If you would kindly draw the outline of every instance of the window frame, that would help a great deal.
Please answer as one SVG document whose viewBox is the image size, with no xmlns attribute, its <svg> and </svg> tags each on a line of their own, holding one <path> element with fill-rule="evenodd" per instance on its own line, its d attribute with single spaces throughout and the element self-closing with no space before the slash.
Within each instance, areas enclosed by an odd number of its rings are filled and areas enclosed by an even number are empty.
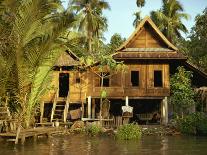
<svg viewBox="0 0 207 155">
<path fill-rule="evenodd" d="M 140 87 L 140 81 L 141 83 L 140 78 L 140 70 L 131 70 L 130 75 L 130 86 L 133 87 Z M 138 81 L 138 85 L 133 85 L 132 80 L 132 72 L 138 72 L 138 76 L 137 81 L 138 79 L 137 83 Z"/>
<path fill-rule="evenodd" d="M 154 88 L 163 88 L 164 84 L 163 82 L 164 82 L 164 77 L 163 77 L 163 70 L 154 70 L 154 72 L 153 72 L 153 86 L 154 86 Z M 160 77 L 161 77 L 161 80 L 160 79 L 156 80 L 155 78 L 156 78 L 157 76 L 155 76 L 155 74 L 156 72 L 160 72 L 161 73 L 161 76 Z M 159 81 L 158 84 L 156 84 L 157 82 L 156 81 Z M 158 85 L 161 84 L 161 85 Z M 160 82 L 161 81 L 161 83 Z M 156 85 L 155 84 L 156 84 Z"/>
</svg>

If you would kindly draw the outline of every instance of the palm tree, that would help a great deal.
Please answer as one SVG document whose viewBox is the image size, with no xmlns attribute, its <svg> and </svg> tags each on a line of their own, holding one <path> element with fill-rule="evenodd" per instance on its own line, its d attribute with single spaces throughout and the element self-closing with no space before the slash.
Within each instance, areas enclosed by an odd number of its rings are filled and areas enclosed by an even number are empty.
<svg viewBox="0 0 207 155">
<path fill-rule="evenodd" d="M 145 4 L 145 0 L 138 0 L 136 1 L 137 7 L 143 7 Z"/>
<path fill-rule="evenodd" d="M 109 4 L 103 0 L 72 0 L 70 4 L 73 11 L 75 11 L 78 15 L 78 29 L 84 33 L 87 38 L 88 46 L 88 52 L 91 53 L 92 51 L 92 41 L 94 37 L 95 37 L 99 38 L 101 33 L 107 28 L 107 22 L 106 18 L 102 15 L 102 11 L 105 9 L 110 9 Z"/>
<path fill-rule="evenodd" d="M 135 20 L 133 22 L 133 26 L 136 28 L 140 21 L 142 20 L 141 15 L 141 9 L 145 4 L 145 0 L 137 0 L 136 3 L 136 4 L 139 9 L 139 11 L 135 12 L 133 15 L 135 16 Z"/>
<path fill-rule="evenodd" d="M 133 22 L 133 26 L 136 28 L 141 20 L 142 20 L 141 15 L 141 11 L 138 11 L 133 14 L 135 17 L 134 21 Z"/>
<path fill-rule="evenodd" d="M 183 13 L 184 10 L 181 4 L 178 0 L 162 0 L 163 4 L 161 9 L 156 11 L 152 11 L 151 13 L 151 17 L 154 22 L 170 41 L 175 41 L 176 37 L 179 38 L 181 37 L 181 32 L 187 33 L 188 31 L 184 24 L 182 23 L 182 19 L 184 19 L 188 20 L 189 16 L 187 15 L 189 14 Z"/>
<path fill-rule="evenodd" d="M 17 107 L 18 104 L 19 106 L 26 124 L 28 125 L 34 113 L 34 109 L 39 101 L 42 94 L 47 90 L 47 86 L 53 66 L 62 51 L 65 51 L 72 42 L 70 39 L 68 34 L 69 28 L 73 27 L 73 24 L 75 20 L 73 14 L 64 10 L 59 0 L 18 0 L 20 1 L 12 0 L 2 0 L 0 3 L 0 39 L 1 37 L 0 44 L 3 46 L 0 46 L 0 79 L 0 87 L 5 89 L 0 92 L 2 96 L 9 94 L 11 106 Z"/>
</svg>

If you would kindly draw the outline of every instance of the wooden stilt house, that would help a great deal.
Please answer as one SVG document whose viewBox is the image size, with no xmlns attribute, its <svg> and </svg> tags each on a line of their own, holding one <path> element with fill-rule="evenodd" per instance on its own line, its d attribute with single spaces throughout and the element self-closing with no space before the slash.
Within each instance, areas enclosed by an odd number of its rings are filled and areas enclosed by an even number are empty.
<svg viewBox="0 0 207 155">
<path fill-rule="evenodd" d="M 126 73 L 120 73 L 104 78 L 103 85 L 107 93 L 107 101 L 109 105 L 105 105 L 106 108 L 105 113 L 109 113 L 108 117 L 113 118 L 122 116 L 122 106 L 127 105 L 133 107 L 133 113 L 132 120 L 146 123 L 151 121 L 154 116 L 159 117 L 160 119 L 160 123 L 165 124 L 168 122 L 168 108 L 167 97 L 170 96 L 170 76 L 178 65 L 184 65 L 189 69 L 194 71 L 196 76 L 201 78 L 201 80 L 207 80 L 206 74 L 198 70 L 187 62 L 187 57 L 180 53 L 176 47 L 164 36 L 150 18 L 146 17 L 141 22 L 134 32 L 116 51 L 113 57 L 116 61 L 123 61 L 128 68 Z M 61 120 L 66 121 L 69 113 L 80 108 L 82 113 L 81 118 L 95 119 L 98 118 L 100 110 L 100 78 L 95 74 L 89 71 L 82 73 L 72 69 L 78 65 L 78 59 L 74 54 L 68 53 L 64 53 L 64 55 L 60 57 L 55 67 L 53 83 L 57 88 L 54 92 L 42 98 L 42 111 L 41 120 L 48 115 L 44 110 L 43 105 L 47 105 L 50 110 L 50 121 L 54 121 L 55 115 L 59 113 L 57 107 L 58 103 L 63 103 L 62 113 L 58 114 L 64 117 Z M 204 82 L 200 85 L 207 85 L 207 82 Z M 70 107 L 77 104 L 77 106 L 71 109 Z M 194 82 L 196 86 L 198 83 Z"/>
</svg>

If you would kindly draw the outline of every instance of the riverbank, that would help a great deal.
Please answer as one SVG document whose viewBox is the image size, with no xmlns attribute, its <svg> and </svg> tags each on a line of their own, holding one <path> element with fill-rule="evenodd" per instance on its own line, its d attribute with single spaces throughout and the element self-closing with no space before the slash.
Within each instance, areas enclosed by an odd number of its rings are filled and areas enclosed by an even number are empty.
<svg viewBox="0 0 207 155">
<path fill-rule="evenodd" d="M 181 133 L 173 127 L 160 125 L 140 125 L 142 135 L 149 136 L 153 136 L 151 135 L 158 136 L 170 136 L 181 135 Z M 67 134 L 74 133 L 82 133 L 87 132 L 87 127 L 93 124 L 94 123 L 90 124 L 84 125 L 84 123 L 80 121 L 77 121 L 72 127 L 68 129 Z M 100 130 L 102 135 L 114 136 L 117 132 L 117 129 L 115 128 L 109 128 L 99 127 L 101 128 Z"/>
</svg>

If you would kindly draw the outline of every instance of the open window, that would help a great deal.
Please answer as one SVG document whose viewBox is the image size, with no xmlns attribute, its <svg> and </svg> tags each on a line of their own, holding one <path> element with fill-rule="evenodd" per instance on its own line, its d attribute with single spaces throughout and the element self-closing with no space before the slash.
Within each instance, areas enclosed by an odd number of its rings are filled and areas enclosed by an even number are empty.
<svg viewBox="0 0 207 155">
<path fill-rule="evenodd" d="M 139 85 L 139 71 L 131 71 L 131 85 L 134 87 L 138 87 Z"/>
<path fill-rule="evenodd" d="M 155 70 L 154 73 L 154 87 L 163 87 L 163 82 L 162 71 L 160 70 Z"/>
<path fill-rule="evenodd" d="M 103 81 L 103 87 L 109 87 L 110 83 L 109 73 L 107 72 L 108 73 L 104 72 L 103 71 L 102 76 L 104 76 Z M 100 79 L 100 87 L 101 85 L 101 77 Z"/>
<path fill-rule="evenodd" d="M 80 77 L 76 77 L 76 84 L 80 84 L 81 82 L 81 81 Z"/>
</svg>

